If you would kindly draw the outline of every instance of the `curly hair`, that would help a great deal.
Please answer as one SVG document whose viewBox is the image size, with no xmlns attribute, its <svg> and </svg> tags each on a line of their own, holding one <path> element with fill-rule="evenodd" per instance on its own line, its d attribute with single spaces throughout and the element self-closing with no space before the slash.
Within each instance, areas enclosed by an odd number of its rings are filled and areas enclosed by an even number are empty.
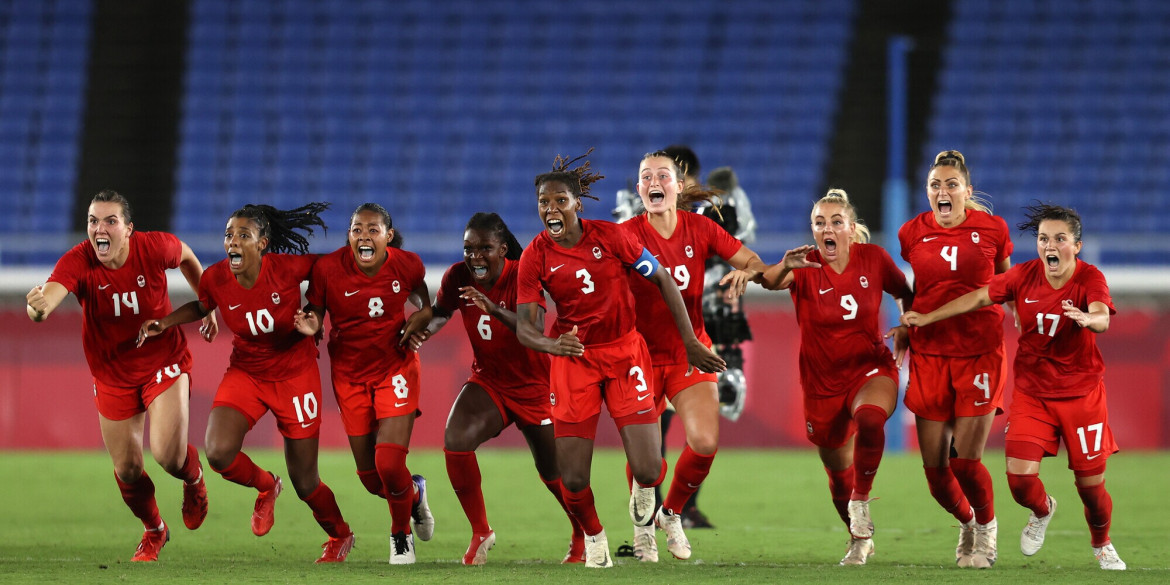
<svg viewBox="0 0 1170 585">
<path fill-rule="evenodd" d="M 592 147 L 584 154 L 571 159 L 558 154 L 554 161 L 552 170 L 536 176 L 534 183 L 538 191 L 542 184 L 552 181 L 562 181 L 577 197 L 584 197 L 599 201 L 599 198 L 590 194 L 590 185 L 606 177 L 591 170 L 591 163 L 587 160 L 578 167 L 570 169 L 573 164 L 586 158 L 594 151 Z"/>
<path fill-rule="evenodd" d="M 386 230 L 393 230 L 394 234 L 388 244 L 389 247 L 401 249 L 403 244 L 404 239 L 400 229 L 395 228 L 391 215 L 384 207 L 379 204 L 371 202 L 361 204 L 351 215 L 350 222 L 351 225 L 357 215 L 365 211 L 369 211 L 380 215 Z"/>
<path fill-rule="evenodd" d="M 465 230 L 475 230 L 494 234 L 499 241 L 507 246 L 506 258 L 512 260 L 519 260 L 524 247 L 511 232 L 502 218 L 496 213 L 477 212 L 467 222 Z"/>
<path fill-rule="evenodd" d="M 308 241 L 306 236 L 312 236 L 314 232 L 311 226 L 318 226 L 327 231 L 326 225 L 319 215 L 331 205 L 326 202 L 314 202 L 291 210 L 280 210 L 268 205 L 247 204 L 231 214 L 230 218 L 243 218 L 250 219 L 256 223 L 259 229 L 259 236 L 268 238 L 270 242 L 265 252 L 304 254 L 308 252 Z M 298 231 L 303 231 L 306 235 L 301 235 Z"/>
</svg>

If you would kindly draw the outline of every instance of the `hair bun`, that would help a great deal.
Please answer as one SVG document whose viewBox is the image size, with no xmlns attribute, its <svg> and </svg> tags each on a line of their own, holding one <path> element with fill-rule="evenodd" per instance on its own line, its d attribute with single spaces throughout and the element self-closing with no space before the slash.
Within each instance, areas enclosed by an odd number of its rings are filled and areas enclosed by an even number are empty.
<svg viewBox="0 0 1170 585">
<path fill-rule="evenodd" d="M 937 154 L 934 163 L 936 166 L 946 159 L 955 159 L 961 164 L 965 165 L 965 159 L 962 153 L 956 150 L 945 150 Z"/>
<path fill-rule="evenodd" d="M 836 188 L 832 189 L 829 189 L 824 197 L 838 197 L 843 200 L 847 203 L 849 202 L 849 198 L 845 190 Z"/>
</svg>

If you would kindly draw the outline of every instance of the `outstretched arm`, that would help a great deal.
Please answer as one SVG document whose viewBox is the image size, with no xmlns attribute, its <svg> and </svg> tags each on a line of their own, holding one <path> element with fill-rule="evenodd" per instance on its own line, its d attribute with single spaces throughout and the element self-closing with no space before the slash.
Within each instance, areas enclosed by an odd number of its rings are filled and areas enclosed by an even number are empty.
<svg viewBox="0 0 1170 585">
<path fill-rule="evenodd" d="M 1086 328 L 1095 333 L 1102 333 L 1108 330 L 1110 322 L 1109 306 L 1099 301 L 1095 301 L 1089 304 L 1089 312 L 1085 313 L 1078 308 L 1074 306 L 1070 300 L 1066 300 L 1062 303 L 1063 315 L 1071 319 L 1081 327 Z"/>
<path fill-rule="evenodd" d="M 793 280 L 792 271 L 799 268 L 821 268 L 821 263 L 810 262 L 806 259 L 806 255 L 817 248 L 812 245 L 806 245 L 787 251 L 781 261 L 766 268 L 760 277 L 760 284 L 767 290 L 783 290 L 791 286 Z"/>
<path fill-rule="evenodd" d="M 203 267 L 194 253 L 185 242 L 181 242 L 182 250 L 179 268 L 197 299 L 199 294 L 198 285 L 203 272 Z M 208 312 L 203 318 L 203 322 L 199 330 L 201 337 L 209 343 L 214 340 L 218 333 L 218 324 L 214 312 Z"/>
<path fill-rule="evenodd" d="M 197 299 L 183 305 L 164 318 L 144 322 L 140 328 L 136 346 L 140 348 L 147 338 L 160 334 L 171 326 L 192 322 L 201 319 L 208 314 L 207 310 Z"/>
<path fill-rule="evenodd" d="M 749 282 L 758 281 L 763 273 L 768 267 L 757 254 L 746 246 L 742 246 L 731 258 L 726 259 L 729 264 L 736 269 L 725 275 L 720 281 L 720 286 L 730 285 L 727 292 L 729 299 L 734 299 L 744 293 Z"/>
<path fill-rule="evenodd" d="M 570 356 L 577 357 L 583 355 L 584 347 L 577 335 L 578 329 L 575 325 L 571 331 L 563 334 L 554 339 L 543 335 L 544 322 L 544 312 L 537 302 L 521 304 L 517 310 L 517 339 L 525 346 L 531 349 L 559 356 Z"/>
<path fill-rule="evenodd" d="M 411 292 L 410 299 L 418 303 L 419 309 L 407 317 L 399 342 L 400 346 L 409 343 L 412 349 L 418 349 L 413 340 L 416 333 L 425 331 L 430 323 L 433 313 L 428 287 L 423 281 L 418 287 Z"/>
<path fill-rule="evenodd" d="M 947 303 L 935 310 L 926 314 L 910 311 L 903 314 L 901 319 L 902 325 L 913 326 L 925 326 L 935 322 L 972 311 L 993 304 L 990 298 L 987 286 L 974 290 Z"/>
<path fill-rule="evenodd" d="M 713 351 L 701 343 L 696 336 L 692 327 L 682 297 L 674 280 L 660 266 L 648 278 L 657 285 L 670 312 L 686 348 L 689 364 L 704 372 L 719 372 L 726 369 L 726 363 Z"/>
<path fill-rule="evenodd" d="M 45 284 L 34 287 L 26 296 L 26 312 L 31 320 L 35 322 L 40 322 L 47 318 L 63 301 L 69 292 L 64 285 L 57 282 L 46 282 Z"/>
</svg>

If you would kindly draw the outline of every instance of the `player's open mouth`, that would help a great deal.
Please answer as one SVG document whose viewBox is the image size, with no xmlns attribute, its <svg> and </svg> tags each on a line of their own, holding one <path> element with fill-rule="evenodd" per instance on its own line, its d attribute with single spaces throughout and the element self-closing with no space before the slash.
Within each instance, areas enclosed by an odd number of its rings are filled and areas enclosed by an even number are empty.
<svg viewBox="0 0 1170 585">
<path fill-rule="evenodd" d="M 826 251 L 831 253 L 835 252 L 837 247 L 837 243 L 835 239 L 828 237 L 824 238 L 824 244 Z"/>
<path fill-rule="evenodd" d="M 107 238 L 96 238 L 96 247 L 98 252 L 103 254 L 109 251 L 110 247 L 110 240 Z"/>
<path fill-rule="evenodd" d="M 649 192 L 649 199 L 651 203 L 660 203 L 664 201 L 665 197 L 663 192 L 659 190 Z"/>
<path fill-rule="evenodd" d="M 949 200 L 940 200 L 938 203 L 938 209 L 941 214 L 949 214 L 952 210 L 952 202 Z"/>
<path fill-rule="evenodd" d="M 1055 268 L 1059 265 L 1060 261 L 1058 255 L 1054 254 L 1048 254 L 1045 258 L 1047 264 L 1049 268 Z"/>
<path fill-rule="evenodd" d="M 374 248 L 369 246 L 358 246 L 358 256 L 360 260 L 364 261 L 368 261 L 374 259 Z"/>
<path fill-rule="evenodd" d="M 231 268 L 239 268 L 242 264 L 242 254 L 232 252 L 228 254 L 229 261 Z"/>
<path fill-rule="evenodd" d="M 553 235 L 560 235 L 564 230 L 564 224 L 562 220 L 553 219 L 546 222 L 546 225 L 549 231 Z"/>
<path fill-rule="evenodd" d="M 471 267 L 472 275 L 477 279 L 481 279 L 485 278 L 488 274 L 489 270 L 486 265 L 476 265 Z"/>
</svg>

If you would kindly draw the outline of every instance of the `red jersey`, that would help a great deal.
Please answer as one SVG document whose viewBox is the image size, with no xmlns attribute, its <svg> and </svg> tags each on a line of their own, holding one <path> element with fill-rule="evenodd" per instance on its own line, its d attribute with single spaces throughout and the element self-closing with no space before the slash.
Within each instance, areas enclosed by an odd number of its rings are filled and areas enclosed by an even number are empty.
<svg viewBox="0 0 1170 585">
<path fill-rule="evenodd" d="M 891 352 L 884 342 L 879 320 L 883 291 L 897 297 L 904 297 L 910 292 L 906 277 L 883 248 L 872 244 L 854 243 L 850 249 L 850 260 L 844 272 L 838 275 L 822 257 L 819 250 L 811 251 L 806 258 L 810 261 L 824 264 L 819 269 L 807 268 L 792 270 L 793 280 L 789 288 L 793 301 L 801 334 L 799 361 L 802 387 L 813 396 L 834 396 L 854 390 L 848 384 L 862 374 L 890 360 Z"/>
<path fill-rule="evenodd" d="M 556 305 L 557 317 L 550 335 L 554 337 L 578 327 L 577 337 L 586 345 L 612 342 L 634 329 L 634 300 L 626 280 L 626 266 L 633 265 L 641 255 L 644 246 L 616 224 L 606 221 L 581 219 L 582 235 L 577 244 L 569 249 L 556 244 L 545 230 L 537 235 L 525 250 L 520 261 L 516 303 L 521 304 L 542 301 L 541 287 L 545 290 Z"/>
<path fill-rule="evenodd" d="M 1071 300 L 1074 306 L 1087 313 L 1091 302 L 1102 302 L 1108 306 L 1110 314 L 1116 314 L 1104 276 L 1097 268 L 1078 259 L 1071 279 L 1060 289 L 1053 289 L 1045 277 L 1046 265 L 1040 258 L 1010 268 L 1008 272 L 995 276 L 988 285 L 989 297 L 997 303 L 1015 300 L 1022 329 L 1014 362 L 1015 390 L 1040 398 L 1066 398 L 1086 395 L 1095 389 L 1103 378 L 1104 366 L 1102 356 L 1095 342 L 1097 334 L 1065 317 L 1062 305 L 1063 300 Z"/>
<path fill-rule="evenodd" d="M 675 280 L 683 299 L 692 328 L 700 341 L 709 347 L 712 343 L 705 330 L 702 314 L 702 301 L 706 259 L 712 256 L 728 259 L 740 250 L 744 245 L 711 219 L 697 213 L 677 211 L 678 223 L 670 238 L 663 238 L 650 223 L 646 214 L 641 214 L 619 225 L 642 243 Z M 627 277 L 636 302 L 636 326 L 648 345 L 654 365 L 687 364 L 686 350 L 672 316 L 657 286 L 636 272 L 630 271 Z"/>
<path fill-rule="evenodd" d="M 518 261 L 505 260 L 502 272 L 491 290 L 486 290 L 476 284 L 466 264 L 461 262 L 452 265 L 444 274 L 435 305 L 453 314 L 458 308 L 475 356 L 471 367 L 473 373 L 491 382 L 494 387 L 505 389 L 529 386 L 545 386 L 544 395 L 548 393 L 550 363 L 548 354 L 532 350 L 522 345 L 514 332 L 501 322 L 480 309 L 473 303 L 460 298 L 460 287 L 472 286 L 484 294 L 490 301 L 507 310 L 516 311 Z M 544 307 L 543 297 L 538 303 Z"/>
<path fill-rule="evenodd" d="M 129 238 L 129 253 L 125 264 L 117 270 L 108 269 L 98 259 L 90 241 L 81 242 L 60 258 L 47 281 L 59 283 L 76 296 L 83 309 L 83 347 L 92 376 L 106 385 L 121 387 L 137 387 L 147 383 L 163 367 L 180 362 L 188 352 L 184 332 L 178 327 L 170 328 L 139 348 L 135 347 L 139 330 L 143 322 L 164 317 L 172 312 L 165 270 L 179 267 L 183 246 L 178 238 L 166 232 L 133 232 Z"/>
<path fill-rule="evenodd" d="M 969 208 L 962 224 L 948 229 L 939 226 L 932 212 L 925 212 L 904 224 L 899 231 L 902 257 L 909 262 L 914 274 L 915 297 L 912 309 L 920 313 L 927 313 L 962 295 L 987 285 L 993 275 L 997 264 L 1010 256 L 1013 248 L 1006 223 L 1001 217 Z M 959 357 L 979 355 L 995 350 L 1003 341 L 1003 310 L 996 304 L 922 328 L 910 328 L 911 345 L 916 353 Z"/>
<path fill-rule="evenodd" d="M 397 345 L 406 321 L 404 307 L 411 293 L 424 282 L 425 268 L 417 253 L 388 247 L 386 261 L 374 277 L 366 276 L 357 265 L 348 245 L 318 259 L 313 269 L 307 294 L 308 304 L 327 310 L 331 323 L 328 346 L 333 373 L 353 382 L 380 381 L 388 372 L 400 369 L 410 357 L 411 349 Z"/>
<path fill-rule="evenodd" d="M 294 317 L 300 306 L 300 283 L 308 279 L 316 257 L 311 255 L 297 255 L 270 253 L 263 256 L 259 275 L 252 289 L 243 288 L 231 272 L 227 258 L 207 268 L 199 284 L 199 300 L 209 312 L 219 306 L 223 321 L 234 334 L 230 364 L 253 377 L 267 381 L 281 381 L 298 375 L 318 358 L 314 340 L 294 329 Z"/>
</svg>

